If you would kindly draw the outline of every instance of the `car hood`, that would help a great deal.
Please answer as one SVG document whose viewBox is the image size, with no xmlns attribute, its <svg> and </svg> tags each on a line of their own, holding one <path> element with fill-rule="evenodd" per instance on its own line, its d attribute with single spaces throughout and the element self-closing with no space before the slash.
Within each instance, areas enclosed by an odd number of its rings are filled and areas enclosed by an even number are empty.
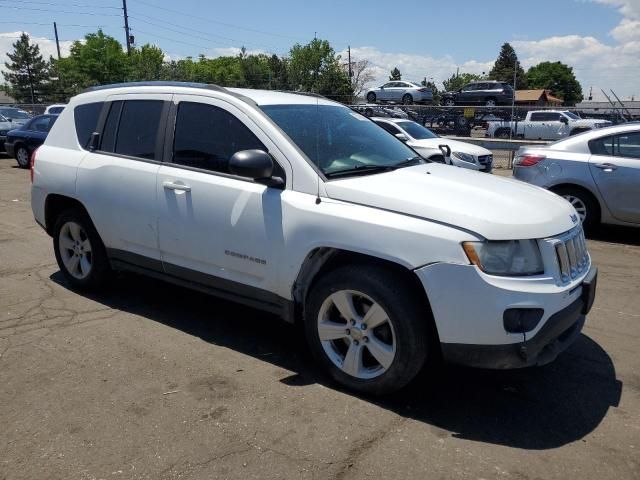
<svg viewBox="0 0 640 480">
<path fill-rule="evenodd" d="M 434 163 L 403 168 L 390 172 L 330 181 L 325 184 L 328 196 L 333 199 L 365 205 L 414 216 L 468 230 L 490 240 L 533 239 L 553 236 L 569 230 L 576 225 L 572 218 L 577 218 L 575 210 L 567 201 L 552 193 L 516 180 Z"/>
<path fill-rule="evenodd" d="M 476 156 L 490 155 L 492 152 L 482 147 L 469 143 L 461 141 L 449 139 L 445 137 L 436 138 L 417 140 L 412 140 L 407 144 L 414 148 L 421 148 L 438 149 L 438 145 L 448 145 L 452 151 L 456 151 L 469 154 Z"/>
</svg>

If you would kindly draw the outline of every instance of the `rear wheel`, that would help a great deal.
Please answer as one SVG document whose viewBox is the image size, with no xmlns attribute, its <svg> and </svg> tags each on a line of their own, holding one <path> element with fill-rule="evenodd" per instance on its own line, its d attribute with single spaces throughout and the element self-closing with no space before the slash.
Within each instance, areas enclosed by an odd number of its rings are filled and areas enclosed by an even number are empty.
<svg viewBox="0 0 640 480">
<path fill-rule="evenodd" d="M 495 98 L 491 97 L 485 100 L 485 106 L 490 107 L 492 107 L 497 106 L 497 102 Z"/>
<path fill-rule="evenodd" d="M 361 266 L 346 266 L 326 274 L 312 287 L 305 311 L 305 332 L 313 354 L 334 380 L 350 389 L 369 394 L 385 394 L 400 389 L 412 380 L 422 368 L 427 357 L 428 333 L 427 325 L 428 317 L 409 284 L 400 276 L 377 267 Z"/>
<path fill-rule="evenodd" d="M 500 138 L 506 139 L 510 138 L 511 134 L 511 133 L 510 129 L 506 128 L 502 128 L 504 129 L 498 129 L 495 134 L 495 137 Z"/>
<path fill-rule="evenodd" d="M 413 97 L 409 94 L 405 94 L 402 98 L 402 103 L 406 105 L 410 105 L 413 104 Z"/>
<path fill-rule="evenodd" d="M 375 93 L 371 92 L 370 91 L 367 95 L 367 101 L 370 103 L 375 103 L 376 101 L 376 97 Z"/>
<path fill-rule="evenodd" d="M 560 187 L 552 191 L 566 199 L 575 209 L 581 221 L 585 231 L 590 232 L 600 223 L 600 210 L 596 200 L 591 195 L 591 194 L 579 188 L 575 188 L 568 186 L 570 187 Z"/>
<path fill-rule="evenodd" d="M 21 145 L 16 148 L 15 153 L 15 157 L 18 164 L 21 168 L 29 168 L 30 164 L 30 160 L 29 153 L 26 147 Z"/>
<path fill-rule="evenodd" d="M 447 106 L 455 106 L 455 101 L 453 100 L 454 99 L 448 98 L 444 100 L 444 105 Z"/>
<path fill-rule="evenodd" d="M 54 250 L 57 262 L 62 273 L 68 282 L 76 288 L 87 290 L 94 290 L 103 285 L 107 279 L 110 269 L 105 248 L 93 224 L 86 213 L 81 209 L 76 208 L 65 211 L 59 216 L 55 223 L 53 236 Z"/>
</svg>

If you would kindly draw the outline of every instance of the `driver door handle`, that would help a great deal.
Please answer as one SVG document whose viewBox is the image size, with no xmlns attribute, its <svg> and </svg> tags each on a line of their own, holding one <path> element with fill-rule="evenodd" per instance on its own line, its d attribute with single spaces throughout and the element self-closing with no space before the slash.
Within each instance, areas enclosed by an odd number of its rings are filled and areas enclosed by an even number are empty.
<svg viewBox="0 0 640 480">
<path fill-rule="evenodd" d="M 617 166 L 613 164 L 609 163 L 599 163 L 594 165 L 595 167 L 605 171 L 606 172 L 611 172 L 617 169 Z"/>
<path fill-rule="evenodd" d="M 180 183 L 168 181 L 164 181 L 163 186 L 165 189 L 182 191 L 189 192 L 191 191 L 191 186 L 187 185 L 183 183 Z"/>
</svg>

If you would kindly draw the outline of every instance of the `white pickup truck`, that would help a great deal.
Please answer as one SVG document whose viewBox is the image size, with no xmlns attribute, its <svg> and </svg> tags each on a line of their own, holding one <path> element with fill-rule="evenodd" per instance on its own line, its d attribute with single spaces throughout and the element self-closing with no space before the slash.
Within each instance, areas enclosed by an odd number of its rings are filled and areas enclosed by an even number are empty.
<svg viewBox="0 0 640 480">
<path fill-rule="evenodd" d="M 531 140 L 557 140 L 586 131 L 611 125 L 609 121 L 597 119 L 582 119 L 571 111 L 549 110 L 528 111 L 524 120 L 516 121 L 501 121 L 489 122 L 486 133 L 486 137 L 505 138 L 519 138 Z"/>
</svg>

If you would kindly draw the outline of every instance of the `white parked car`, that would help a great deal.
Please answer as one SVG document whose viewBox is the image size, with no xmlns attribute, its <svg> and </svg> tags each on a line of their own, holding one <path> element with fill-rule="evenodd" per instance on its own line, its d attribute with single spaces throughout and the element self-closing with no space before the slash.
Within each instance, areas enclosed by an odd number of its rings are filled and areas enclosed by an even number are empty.
<svg viewBox="0 0 640 480">
<path fill-rule="evenodd" d="M 68 283 L 77 288 L 99 288 L 112 270 L 130 270 L 261 308 L 292 322 L 303 322 L 310 349 L 334 380 L 354 390 L 379 395 L 405 386 L 425 365 L 442 355 L 446 360 L 481 367 L 512 368 L 549 363 L 578 337 L 594 298 L 596 277 L 575 209 L 559 196 L 524 183 L 426 162 L 411 149 L 361 115 L 340 104 L 319 97 L 271 91 L 220 88 L 206 85 L 153 82 L 100 87 L 73 98 L 32 160 L 32 208 L 36 221 L 52 236 L 56 260 Z"/>
<path fill-rule="evenodd" d="M 425 159 L 469 169 L 487 172 L 492 172 L 493 156 L 491 151 L 476 145 L 456 140 L 440 137 L 425 127 L 411 120 L 376 117 L 372 117 L 374 122 L 404 142 L 419 153 Z"/>
<path fill-rule="evenodd" d="M 63 111 L 66 106 L 66 104 L 54 104 L 47 106 L 44 112 L 44 114 L 59 114 Z"/>
<path fill-rule="evenodd" d="M 531 140 L 558 140 L 587 131 L 612 125 L 610 121 L 597 119 L 583 119 L 571 111 L 546 110 L 528 111 L 524 120 L 514 121 L 503 121 L 489 122 L 485 136 L 501 138 L 521 138 Z"/>
</svg>

